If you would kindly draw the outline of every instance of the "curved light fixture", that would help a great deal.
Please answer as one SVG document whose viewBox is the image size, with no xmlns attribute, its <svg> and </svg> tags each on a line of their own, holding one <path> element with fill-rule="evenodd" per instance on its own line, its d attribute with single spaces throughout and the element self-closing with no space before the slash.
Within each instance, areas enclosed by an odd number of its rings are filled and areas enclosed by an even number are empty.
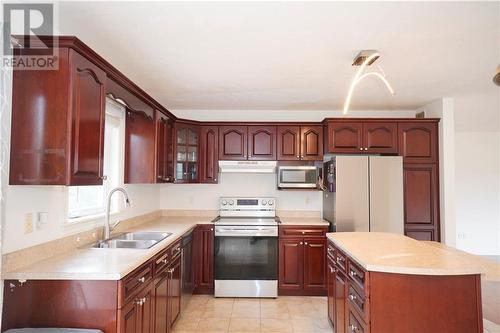
<svg viewBox="0 0 500 333">
<path fill-rule="evenodd" d="M 377 52 L 374 52 L 364 59 L 354 77 L 349 89 L 344 105 L 343 114 L 347 114 L 350 104 L 354 90 L 357 84 L 365 78 L 369 76 L 374 76 L 380 79 L 385 85 L 389 92 L 393 95 L 395 94 L 393 89 L 387 80 L 384 75 L 378 72 L 373 72 L 363 73 L 367 66 L 377 59 L 381 55 Z"/>
</svg>

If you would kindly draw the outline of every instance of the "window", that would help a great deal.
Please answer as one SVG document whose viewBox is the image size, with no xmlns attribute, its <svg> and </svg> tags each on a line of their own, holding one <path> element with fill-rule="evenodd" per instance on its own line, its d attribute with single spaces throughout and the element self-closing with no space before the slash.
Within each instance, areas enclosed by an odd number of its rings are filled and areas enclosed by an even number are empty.
<svg viewBox="0 0 500 333">
<path fill-rule="evenodd" d="M 68 219 L 73 220 L 105 213 L 107 194 L 113 188 L 122 185 L 124 164 L 124 143 L 125 121 L 125 108 L 111 99 L 107 99 L 105 121 L 104 158 L 103 173 L 106 177 L 102 185 L 94 186 L 72 186 L 68 187 Z M 123 209 L 123 204 L 115 195 L 111 205 L 111 212 L 117 212 Z"/>
</svg>

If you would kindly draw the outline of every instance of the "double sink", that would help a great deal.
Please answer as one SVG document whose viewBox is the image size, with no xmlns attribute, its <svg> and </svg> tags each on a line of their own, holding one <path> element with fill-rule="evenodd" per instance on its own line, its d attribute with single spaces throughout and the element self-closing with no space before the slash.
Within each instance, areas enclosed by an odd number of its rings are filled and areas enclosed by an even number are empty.
<svg viewBox="0 0 500 333">
<path fill-rule="evenodd" d="M 116 248 L 139 249 L 148 249 L 173 234 L 169 232 L 128 232 L 113 237 L 96 243 L 91 246 L 93 248 Z"/>
</svg>

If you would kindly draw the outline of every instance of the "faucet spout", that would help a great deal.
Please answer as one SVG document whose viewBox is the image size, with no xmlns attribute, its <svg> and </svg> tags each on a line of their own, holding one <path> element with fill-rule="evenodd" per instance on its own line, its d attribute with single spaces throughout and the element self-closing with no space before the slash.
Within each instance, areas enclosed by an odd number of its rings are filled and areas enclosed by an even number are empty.
<svg viewBox="0 0 500 333">
<path fill-rule="evenodd" d="M 131 206 L 128 194 L 125 189 L 121 187 L 118 187 L 113 189 L 108 193 L 106 211 L 106 215 L 104 229 L 104 239 L 109 239 L 111 231 L 121 222 L 117 221 L 112 227 L 110 224 L 110 211 L 111 201 L 112 197 L 115 192 L 120 192 L 123 194 L 125 206 L 130 207 Z"/>
</svg>

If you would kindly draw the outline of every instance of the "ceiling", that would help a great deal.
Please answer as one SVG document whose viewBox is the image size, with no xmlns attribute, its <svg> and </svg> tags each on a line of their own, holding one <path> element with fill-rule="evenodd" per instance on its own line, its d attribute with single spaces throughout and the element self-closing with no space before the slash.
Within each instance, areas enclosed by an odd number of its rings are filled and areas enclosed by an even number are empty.
<svg viewBox="0 0 500 333">
<path fill-rule="evenodd" d="M 391 97 L 380 81 L 369 77 L 357 86 L 351 106 L 355 110 L 397 110 L 414 109 L 440 97 L 491 89 L 494 71 L 500 60 L 500 2 L 217 2 L 63 2 L 58 5 L 60 34 L 76 35 L 166 107 L 171 110 L 190 109 L 213 110 L 340 110 L 356 68 L 351 67 L 352 58 L 362 49 L 378 49 L 382 55 L 378 62 L 397 93 Z"/>
</svg>

